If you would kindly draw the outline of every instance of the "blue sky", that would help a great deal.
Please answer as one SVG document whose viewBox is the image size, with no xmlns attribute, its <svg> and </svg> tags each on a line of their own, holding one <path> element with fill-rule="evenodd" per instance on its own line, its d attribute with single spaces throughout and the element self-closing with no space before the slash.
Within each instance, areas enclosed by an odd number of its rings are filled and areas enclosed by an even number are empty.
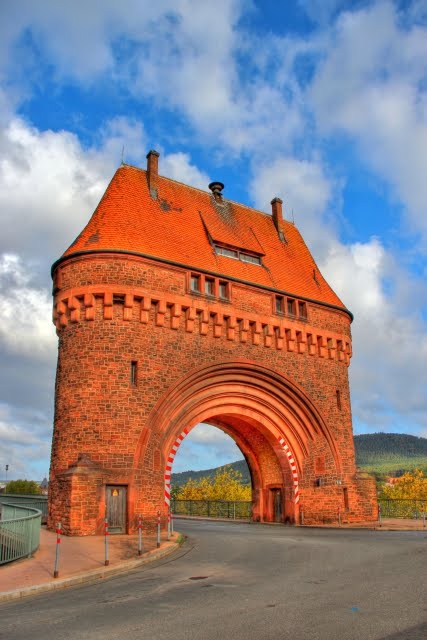
<svg viewBox="0 0 427 640">
<path fill-rule="evenodd" d="M 124 161 L 145 167 L 145 155 L 151 147 L 161 152 L 160 173 L 205 189 L 212 179 L 224 181 L 226 196 L 267 211 L 273 195 L 283 198 L 286 217 L 296 221 L 326 278 L 354 314 L 352 362 L 350 372 L 355 433 L 402 432 L 427 437 L 426 338 L 427 310 L 426 261 L 427 235 L 427 0 L 389 1 L 291 0 L 287 2 L 228 0 L 164 0 L 154 3 L 139 0 L 72 2 L 22 0 L 0 6 L 0 479 L 6 463 L 10 466 L 9 477 L 41 477 L 49 470 L 57 339 L 51 322 L 50 267 L 85 225 L 124 154 Z M 238 452 L 215 431 L 203 427 L 194 430 L 177 455 L 175 470 L 210 467 L 235 459 Z"/>
</svg>

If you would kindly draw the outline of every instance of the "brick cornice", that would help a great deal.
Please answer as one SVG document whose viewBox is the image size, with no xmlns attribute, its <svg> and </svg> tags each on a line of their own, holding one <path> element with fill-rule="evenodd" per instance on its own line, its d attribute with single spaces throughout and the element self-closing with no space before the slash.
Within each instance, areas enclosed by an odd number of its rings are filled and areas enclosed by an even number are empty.
<svg viewBox="0 0 427 640">
<path fill-rule="evenodd" d="M 102 316 L 105 321 L 112 320 L 115 297 L 120 295 L 124 322 L 137 321 L 144 325 L 153 322 L 156 327 L 167 327 L 172 330 L 183 330 L 192 334 L 197 329 L 201 335 L 206 335 L 211 331 L 214 338 L 253 344 L 274 349 L 339 361 L 349 365 L 351 354 L 351 339 L 347 335 L 319 329 L 297 319 L 255 315 L 241 311 L 236 311 L 226 303 L 205 300 L 198 297 L 149 292 L 144 289 L 122 285 L 88 285 L 58 292 L 54 299 L 53 321 L 59 333 L 70 323 L 89 322 L 94 321 L 97 302 L 102 304 Z M 150 311 L 154 312 L 150 321 Z"/>
</svg>

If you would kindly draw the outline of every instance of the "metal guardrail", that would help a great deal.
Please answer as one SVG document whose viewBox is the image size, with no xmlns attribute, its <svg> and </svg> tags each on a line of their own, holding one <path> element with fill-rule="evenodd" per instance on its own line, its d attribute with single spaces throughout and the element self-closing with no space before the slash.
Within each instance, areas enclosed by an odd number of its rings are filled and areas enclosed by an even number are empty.
<svg viewBox="0 0 427 640">
<path fill-rule="evenodd" d="M 0 511 L 2 503 L 10 503 L 35 508 L 42 512 L 42 524 L 47 523 L 48 507 L 48 498 L 46 495 L 38 494 L 0 494 Z"/>
<path fill-rule="evenodd" d="M 176 499 L 171 501 L 171 507 L 174 515 L 182 515 L 217 518 L 238 519 L 250 519 L 252 514 L 252 501 L 229 501 L 189 500 L 180 500 Z"/>
<path fill-rule="evenodd" d="M 40 510 L 30 507 L 2 502 L 1 507 L 0 534 L 0 565 L 16 560 L 23 557 L 29 557 L 38 549 L 40 542 L 40 536 L 41 520 L 42 514 Z"/>
<path fill-rule="evenodd" d="M 379 498 L 378 501 L 381 511 L 381 516 L 388 518 L 399 518 L 422 519 L 427 517 L 427 500 L 415 499 Z"/>
</svg>

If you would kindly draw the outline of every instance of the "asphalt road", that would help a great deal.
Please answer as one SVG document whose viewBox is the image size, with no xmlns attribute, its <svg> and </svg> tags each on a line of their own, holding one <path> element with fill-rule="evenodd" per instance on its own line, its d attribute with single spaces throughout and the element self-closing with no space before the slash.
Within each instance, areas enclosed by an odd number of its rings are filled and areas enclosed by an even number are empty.
<svg viewBox="0 0 427 640">
<path fill-rule="evenodd" d="M 362 530 L 303 529 L 279 526 L 179 521 L 176 527 L 188 537 L 185 544 L 173 555 L 155 564 L 99 582 L 0 605 L 0 639 L 5 640 L 209 640 L 288 640 L 427 640 L 427 532 L 385 532 Z"/>
</svg>

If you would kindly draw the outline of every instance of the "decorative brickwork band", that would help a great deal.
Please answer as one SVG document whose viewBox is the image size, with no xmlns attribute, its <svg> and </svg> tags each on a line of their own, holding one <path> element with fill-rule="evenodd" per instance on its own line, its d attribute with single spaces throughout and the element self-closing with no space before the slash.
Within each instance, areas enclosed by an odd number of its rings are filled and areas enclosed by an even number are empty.
<svg viewBox="0 0 427 640">
<path fill-rule="evenodd" d="M 185 428 L 178 437 L 174 443 L 169 454 L 166 465 L 164 477 L 165 487 L 164 493 L 165 495 L 165 503 L 168 507 L 170 506 L 171 486 L 171 476 L 172 468 L 175 456 L 179 447 L 186 436 L 190 430 L 187 428 Z"/>
<path fill-rule="evenodd" d="M 298 473 L 296 463 L 293 455 L 289 447 L 286 443 L 284 439 L 279 437 L 278 439 L 279 443 L 285 452 L 288 458 L 291 467 L 293 479 L 294 491 L 294 500 L 295 504 L 299 504 L 299 486 Z"/>
</svg>

